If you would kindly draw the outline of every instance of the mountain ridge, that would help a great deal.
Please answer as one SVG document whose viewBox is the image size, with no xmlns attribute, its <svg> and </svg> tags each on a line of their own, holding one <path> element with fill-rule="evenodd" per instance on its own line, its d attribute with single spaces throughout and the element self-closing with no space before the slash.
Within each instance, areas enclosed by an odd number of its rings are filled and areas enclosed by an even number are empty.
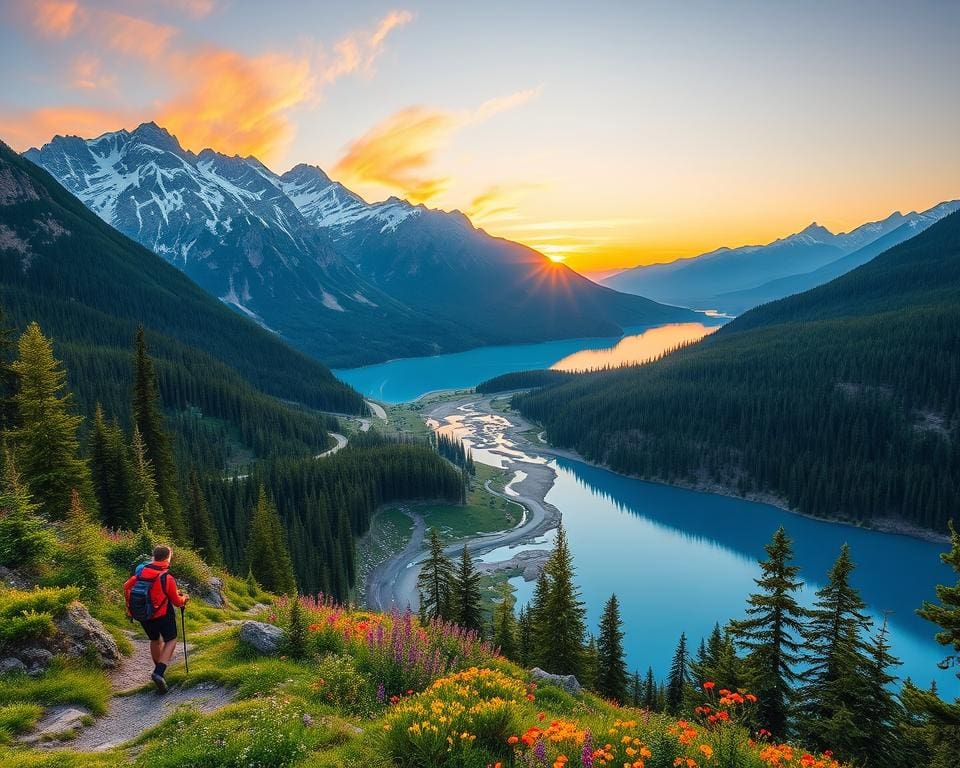
<svg viewBox="0 0 960 768">
<path fill-rule="evenodd" d="M 175 136 L 154 123 L 143 123 L 132 131 L 113 131 L 90 140 L 61 136 L 23 156 L 46 169 L 102 219 L 184 271 L 211 294 L 308 353 L 340 368 L 404 356 L 434 354 L 485 345 L 584 336 L 617 336 L 628 326 L 694 318 L 690 312 L 604 288 L 520 245 L 493 238 L 474 227 L 463 213 L 435 211 L 394 198 L 370 204 L 314 166 L 301 163 L 279 176 L 255 158 L 229 157 L 207 148 L 196 154 L 181 147 Z"/>
<path fill-rule="evenodd" d="M 870 250 L 870 245 L 899 230 L 911 235 L 911 229 L 901 230 L 905 225 L 921 223 L 928 226 L 959 207 L 960 201 L 946 201 L 921 212 L 913 211 L 907 214 L 895 211 L 883 219 L 865 223 L 847 232 L 834 233 L 814 221 L 802 230 L 761 245 L 725 247 L 671 262 L 640 266 L 622 271 L 603 280 L 603 284 L 622 290 L 638 292 L 660 301 L 736 314 L 759 304 L 788 295 L 794 283 L 800 291 L 817 285 L 815 273 L 823 269 L 823 283 L 847 270 L 830 270 L 830 265 L 844 266 L 844 259 L 859 251 L 871 256 L 850 260 L 848 269 L 857 266 L 883 250 Z M 886 247 L 901 243 L 902 239 L 885 241 Z"/>
</svg>

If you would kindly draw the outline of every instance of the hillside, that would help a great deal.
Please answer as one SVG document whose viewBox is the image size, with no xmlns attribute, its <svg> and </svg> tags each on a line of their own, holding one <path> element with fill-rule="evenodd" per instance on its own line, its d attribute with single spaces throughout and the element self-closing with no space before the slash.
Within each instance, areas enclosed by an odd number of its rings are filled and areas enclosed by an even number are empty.
<svg viewBox="0 0 960 768">
<path fill-rule="evenodd" d="M 486 345 L 575 337 L 620 335 L 624 327 L 691 318 L 690 312 L 600 287 L 529 248 L 487 236 L 460 214 L 432 210 L 395 199 L 370 205 L 315 167 L 300 165 L 280 177 L 254 158 L 229 157 L 209 149 L 196 154 L 183 149 L 175 137 L 151 122 L 130 131 L 120 130 L 90 140 L 60 136 L 23 156 L 47 170 L 101 218 L 187 274 L 213 296 L 313 356 L 334 367 L 349 367 L 405 356 L 428 355 Z"/>
<path fill-rule="evenodd" d="M 544 425 L 549 440 L 624 473 L 742 494 L 776 498 L 789 507 L 818 516 L 881 525 L 916 526 L 941 533 L 960 501 L 960 214 L 952 214 L 924 232 L 824 286 L 752 310 L 703 341 L 653 364 L 620 371 L 578 376 L 573 382 L 515 398 L 515 407 Z"/>
<path fill-rule="evenodd" d="M 335 379 L 328 369 L 221 305 L 171 266 L 100 221 L 44 171 L 0 145 L 0 301 L 9 322 L 19 329 L 34 319 L 54 338 L 71 374 L 73 388 L 88 414 L 99 400 L 108 412 L 122 418 L 129 408 L 131 350 L 137 325 L 144 324 L 158 365 L 161 388 L 167 406 L 178 412 L 191 408 L 233 426 L 247 447 L 263 454 L 277 453 L 281 444 L 305 452 L 326 444 L 325 432 L 333 423 L 327 418 L 307 414 L 281 400 L 327 411 L 360 413 L 367 410 L 359 394 Z"/>
<path fill-rule="evenodd" d="M 835 234 L 814 222 L 804 230 L 764 245 L 726 248 L 669 263 L 638 267 L 622 271 L 602 281 L 611 287 L 679 305 L 714 309 L 730 314 L 739 314 L 757 305 L 821 285 L 865 263 L 878 254 L 917 234 L 960 207 L 960 200 L 940 204 L 922 212 L 894 213 L 880 221 L 866 223 L 847 233 Z"/>
</svg>

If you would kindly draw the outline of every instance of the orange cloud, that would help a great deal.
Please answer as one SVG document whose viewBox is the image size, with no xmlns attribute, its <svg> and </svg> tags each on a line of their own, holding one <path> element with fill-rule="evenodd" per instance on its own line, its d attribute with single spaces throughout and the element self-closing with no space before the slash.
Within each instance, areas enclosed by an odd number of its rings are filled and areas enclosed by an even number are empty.
<svg viewBox="0 0 960 768">
<path fill-rule="evenodd" d="M 334 57 L 321 57 L 320 80 L 329 84 L 341 76 L 359 71 L 370 74 L 377 59 L 383 52 L 386 39 L 389 33 L 394 29 L 404 26 L 412 20 L 413 16 L 409 11 L 389 11 L 373 31 L 353 33 L 337 42 L 333 47 L 335 53 Z"/>
<path fill-rule="evenodd" d="M 178 28 L 136 16 L 54 0 L 38 0 L 31 8 L 33 23 L 45 36 L 77 36 L 90 44 L 101 55 L 114 55 L 108 66 L 113 70 L 123 69 L 117 57 L 140 61 L 153 70 L 158 80 L 169 85 L 172 95 L 138 112 L 136 121 L 153 119 L 176 134 L 184 146 L 195 151 L 210 146 L 227 153 L 255 155 L 268 162 L 287 145 L 294 131 L 289 112 L 299 106 L 318 103 L 321 88 L 348 74 L 371 72 L 391 31 L 409 23 L 413 17 L 408 11 L 389 11 L 372 29 L 350 33 L 326 51 L 316 46 L 302 55 L 278 52 L 252 56 L 217 46 L 186 47 L 178 42 Z M 53 133 L 70 132 L 90 136 L 92 126 L 99 126 L 98 132 L 119 127 L 104 122 L 117 117 L 117 110 L 67 107 L 12 115 L 2 122 L 8 140 L 22 147 L 48 140 Z M 88 51 L 75 58 L 71 72 L 72 86 L 91 91 L 110 84 L 101 74 L 100 57 Z M 206 15 L 215 5 L 209 0 L 176 0 L 176 5 L 192 15 Z M 64 120 L 51 131 L 48 127 L 56 118 Z"/>
<path fill-rule="evenodd" d="M 77 0 L 35 0 L 31 5 L 33 26 L 44 36 L 63 39 L 72 34 L 81 15 L 81 10 Z"/>
<path fill-rule="evenodd" d="M 141 18 L 119 13 L 102 11 L 96 14 L 91 23 L 91 32 L 102 44 L 123 55 L 150 60 L 157 60 L 168 52 L 170 45 L 178 30 L 174 27 L 157 23 Z"/>
<path fill-rule="evenodd" d="M 520 218 L 519 211 L 519 201 L 531 191 L 542 188 L 543 184 L 520 183 L 507 185 L 494 185 L 489 187 L 480 194 L 473 198 L 466 212 L 475 225 L 486 227 L 491 225 L 503 226 L 505 222 L 514 221 Z"/>
<path fill-rule="evenodd" d="M 73 61 L 71 68 L 71 87 L 85 90 L 115 89 L 117 79 L 115 75 L 103 72 L 102 63 L 99 57 L 91 54 L 82 54 Z"/>
<path fill-rule="evenodd" d="M 184 146 L 196 150 L 212 146 L 220 151 L 269 159 L 290 140 L 293 128 L 287 116 L 289 109 L 307 100 L 313 92 L 315 80 L 308 59 L 277 53 L 250 59 L 230 50 L 210 49 L 203 52 L 174 57 L 175 67 L 183 80 L 196 79 L 193 86 L 159 108 L 156 120 L 180 139 Z"/>
<path fill-rule="evenodd" d="M 455 129 L 456 122 L 450 113 L 421 107 L 410 107 L 394 114 L 351 143 L 333 169 L 333 174 L 349 186 L 353 184 L 377 184 L 401 191 L 407 199 L 414 203 L 425 202 L 436 196 L 445 188 L 447 179 L 425 173 L 431 163 L 435 152 Z"/>
<path fill-rule="evenodd" d="M 538 91 L 528 90 L 484 102 L 475 110 L 457 112 L 414 106 L 396 112 L 350 143 L 332 170 L 332 175 L 348 186 L 365 187 L 370 185 L 390 188 L 414 203 L 426 203 L 446 189 L 448 177 L 429 172 L 436 153 L 448 143 L 454 133 L 466 126 L 489 118 L 503 111 L 523 104 L 536 96 Z"/>
</svg>

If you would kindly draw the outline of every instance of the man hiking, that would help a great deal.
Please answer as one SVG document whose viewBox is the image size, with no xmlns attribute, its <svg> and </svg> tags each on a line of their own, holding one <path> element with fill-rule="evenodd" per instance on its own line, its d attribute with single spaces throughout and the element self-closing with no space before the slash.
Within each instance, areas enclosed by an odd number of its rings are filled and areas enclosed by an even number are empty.
<svg viewBox="0 0 960 768">
<path fill-rule="evenodd" d="M 155 666 L 151 678 L 160 693 L 166 693 L 168 688 L 165 679 L 165 672 L 176 650 L 177 636 L 176 608 L 185 606 L 189 599 L 188 595 L 179 593 L 174 577 L 169 573 L 171 547 L 161 544 L 153 549 L 153 561 L 143 566 L 125 582 L 124 589 L 128 617 L 139 621 L 150 641 L 151 656 Z"/>
</svg>

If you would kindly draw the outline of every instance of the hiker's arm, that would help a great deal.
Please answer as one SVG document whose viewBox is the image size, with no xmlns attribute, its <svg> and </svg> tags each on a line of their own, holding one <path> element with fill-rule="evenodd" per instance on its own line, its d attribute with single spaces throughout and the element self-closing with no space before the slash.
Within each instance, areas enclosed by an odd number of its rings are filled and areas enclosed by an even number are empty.
<svg viewBox="0 0 960 768">
<path fill-rule="evenodd" d="M 175 579 L 171 576 L 166 577 L 166 594 L 171 604 L 177 607 L 181 607 L 185 606 L 189 598 L 187 595 L 181 595 L 177 587 Z"/>
</svg>

